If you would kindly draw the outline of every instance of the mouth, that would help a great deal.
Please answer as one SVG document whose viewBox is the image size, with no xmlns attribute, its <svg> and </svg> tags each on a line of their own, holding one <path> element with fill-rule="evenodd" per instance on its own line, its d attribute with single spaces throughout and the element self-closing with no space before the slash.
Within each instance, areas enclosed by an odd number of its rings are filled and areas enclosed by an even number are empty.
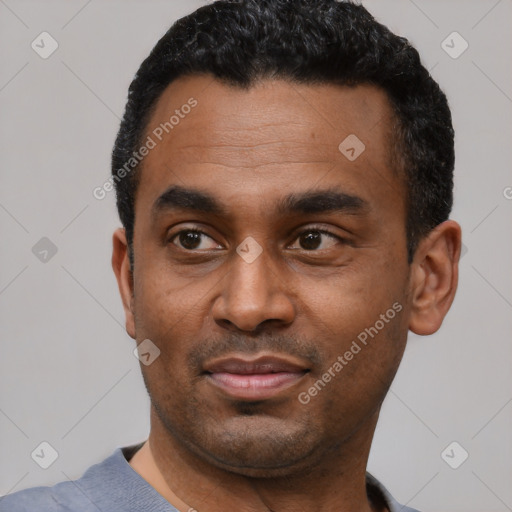
<svg viewBox="0 0 512 512">
<path fill-rule="evenodd" d="M 268 399 L 282 393 L 298 383 L 310 370 L 300 361 L 286 357 L 270 356 L 262 356 L 250 359 L 240 357 L 230 357 L 212 361 L 205 365 L 203 374 L 211 384 L 232 398 L 240 400 L 253 401 Z"/>
</svg>

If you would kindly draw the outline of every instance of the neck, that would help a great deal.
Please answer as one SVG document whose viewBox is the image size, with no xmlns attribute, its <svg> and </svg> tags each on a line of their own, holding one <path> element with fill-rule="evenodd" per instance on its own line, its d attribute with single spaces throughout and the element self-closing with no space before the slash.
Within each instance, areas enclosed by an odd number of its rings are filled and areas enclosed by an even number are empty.
<svg viewBox="0 0 512 512">
<path fill-rule="evenodd" d="M 215 466 L 194 455 L 168 432 L 152 408 L 151 413 L 151 432 L 148 440 L 130 461 L 131 467 L 180 512 L 188 512 L 195 509 L 199 512 L 223 512 L 227 510 L 235 510 L 257 512 L 276 512 L 284 510 L 319 510 L 325 512 L 373 512 L 377 510 L 368 500 L 366 492 L 366 466 L 372 439 L 378 416 L 378 411 L 371 417 L 348 439 L 325 454 L 320 463 L 312 464 L 309 470 L 270 478 L 258 478 L 241 475 Z"/>
</svg>

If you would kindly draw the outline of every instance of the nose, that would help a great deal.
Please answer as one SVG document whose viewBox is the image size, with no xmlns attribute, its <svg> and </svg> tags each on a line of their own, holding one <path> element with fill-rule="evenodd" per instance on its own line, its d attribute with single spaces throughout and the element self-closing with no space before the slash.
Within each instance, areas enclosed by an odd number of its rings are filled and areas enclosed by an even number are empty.
<svg viewBox="0 0 512 512">
<path fill-rule="evenodd" d="M 249 263 L 235 253 L 229 271 L 222 281 L 222 291 L 213 306 L 212 314 L 217 324 L 223 327 L 247 332 L 258 331 L 265 325 L 272 324 L 276 326 L 284 326 L 292 323 L 295 317 L 295 308 L 292 299 L 292 287 L 286 282 L 285 277 L 280 275 L 276 265 L 271 260 L 270 254 L 264 250 L 255 260 Z"/>
</svg>

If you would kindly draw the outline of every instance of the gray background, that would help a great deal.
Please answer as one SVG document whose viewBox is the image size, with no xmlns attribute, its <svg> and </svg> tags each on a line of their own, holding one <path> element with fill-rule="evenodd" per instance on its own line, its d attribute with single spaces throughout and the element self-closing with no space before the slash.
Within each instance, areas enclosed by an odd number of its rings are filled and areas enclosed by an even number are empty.
<svg viewBox="0 0 512 512">
<path fill-rule="evenodd" d="M 126 100 L 127 87 L 140 63 L 172 21 L 205 3 L 197 1 L 46 1 L 0 0 L 1 59 L 0 74 L 0 151 L 1 157 L 0 220 L 2 247 L 0 265 L 1 356 L 0 361 L 0 495 L 36 485 L 46 485 L 80 476 L 87 467 L 111 454 L 115 448 L 144 440 L 149 432 L 149 403 L 133 350 L 136 343 L 125 333 L 123 312 L 110 262 L 112 232 L 119 224 L 112 194 L 100 202 L 91 193 L 109 176 L 109 156 Z M 371 454 L 369 468 L 401 502 L 428 511 L 512 511 L 512 461 L 511 236 L 512 176 L 510 171 L 512 131 L 511 49 L 512 0 L 434 1 L 373 1 L 363 2 L 378 19 L 411 40 L 449 97 L 454 119 L 457 155 L 454 218 L 461 223 L 467 252 L 461 260 L 460 286 L 452 309 L 439 333 L 425 338 L 411 335 L 403 363 L 384 406 Z M 32 461 L 31 454 L 42 441 L 48 441 L 60 454 L 46 471 Z M 60 46 L 48 59 L 42 59 L 30 46 L 42 31 L 48 31 Z M 440 454 L 455 440 L 470 454 L 458 469 L 451 469 Z M 440 45 L 455 30 L 469 43 L 469 48 L 455 60 Z M 43 262 L 31 250 L 45 236 L 57 246 L 57 253 Z M 461 454 L 458 447 L 450 458 L 456 461 Z"/>
</svg>

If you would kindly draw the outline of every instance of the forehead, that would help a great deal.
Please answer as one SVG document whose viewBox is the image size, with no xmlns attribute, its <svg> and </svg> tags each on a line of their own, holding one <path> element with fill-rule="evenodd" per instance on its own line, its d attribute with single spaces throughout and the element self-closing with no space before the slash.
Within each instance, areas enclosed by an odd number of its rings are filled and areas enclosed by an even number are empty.
<svg viewBox="0 0 512 512">
<path fill-rule="evenodd" d="M 288 192 L 302 184 L 311 188 L 321 179 L 320 185 L 342 185 L 347 192 L 368 192 L 383 184 L 400 196 L 402 188 L 390 166 L 392 111 L 386 93 L 372 85 L 344 86 L 326 84 L 304 85 L 281 80 L 263 80 L 247 89 L 226 85 L 209 75 L 183 77 L 171 83 L 159 98 L 146 129 L 145 140 L 152 139 L 154 146 L 142 162 L 137 201 L 154 201 L 163 190 L 173 184 L 205 187 L 223 194 L 256 191 L 266 197 L 286 188 Z"/>
</svg>

